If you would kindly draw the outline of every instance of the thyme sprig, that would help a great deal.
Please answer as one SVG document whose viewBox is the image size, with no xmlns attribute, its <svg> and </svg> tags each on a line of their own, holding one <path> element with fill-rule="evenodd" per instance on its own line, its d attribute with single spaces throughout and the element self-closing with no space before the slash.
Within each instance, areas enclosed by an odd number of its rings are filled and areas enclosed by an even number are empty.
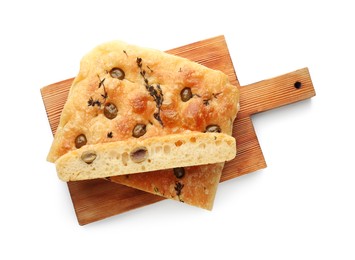
<svg viewBox="0 0 355 260">
<path fill-rule="evenodd" d="M 102 86 L 103 92 L 104 93 L 99 95 L 103 98 L 103 101 L 98 100 L 100 99 L 95 99 L 94 101 L 93 97 L 90 97 L 87 103 L 88 103 L 88 106 L 93 106 L 91 107 L 99 106 L 97 107 L 101 108 L 101 105 L 106 102 L 107 98 L 108 98 L 108 94 L 105 87 L 104 83 L 106 78 L 101 79 L 99 75 L 97 75 L 99 79 L 98 89 L 99 87 L 99 90 Z"/>
<path fill-rule="evenodd" d="M 93 108 L 96 104 L 98 107 L 101 107 L 101 103 L 102 105 L 101 101 L 97 100 L 99 99 L 95 100 L 91 97 L 90 97 L 88 101 L 88 106 L 93 106 Z"/>
<path fill-rule="evenodd" d="M 175 185 L 174 190 L 175 188 L 176 194 L 177 195 L 180 202 L 184 202 L 184 200 L 182 200 L 180 196 L 183 188 L 184 188 L 184 184 L 180 183 L 181 182 L 176 182 Z"/>
<path fill-rule="evenodd" d="M 142 58 L 138 57 L 137 56 L 136 62 L 138 67 L 140 71 L 140 75 L 141 75 L 144 81 L 144 85 L 146 89 L 153 98 L 156 104 L 156 106 L 158 110 L 154 114 L 154 118 L 164 127 L 163 123 L 160 116 L 161 107 L 163 102 L 163 93 L 161 88 L 159 84 L 154 85 L 149 83 L 149 81 L 147 77 L 147 73 L 145 69 L 143 69 L 142 60 Z M 153 72 L 153 71 L 148 65 L 147 68 L 151 71 L 149 72 Z"/>
<path fill-rule="evenodd" d="M 182 195 L 181 194 L 181 192 L 184 186 L 185 185 L 179 182 L 176 182 L 175 185 L 174 189 L 175 189 L 177 197 L 178 196 Z"/>
</svg>

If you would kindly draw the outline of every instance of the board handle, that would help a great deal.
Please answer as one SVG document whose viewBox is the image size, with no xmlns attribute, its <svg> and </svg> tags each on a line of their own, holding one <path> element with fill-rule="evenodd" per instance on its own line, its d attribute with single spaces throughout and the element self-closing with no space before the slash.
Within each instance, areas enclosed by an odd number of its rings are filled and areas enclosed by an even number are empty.
<svg viewBox="0 0 355 260">
<path fill-rule="evenodd" d="M 240 105 L 244 109 L 238 113 L 238 118 L 248 117 L 254 114 L 303 100 L 310 98 L 316 95 L 309 72 L 308 68 L 304 68 L 276 77 L 240 87 Z"/>
</svg>

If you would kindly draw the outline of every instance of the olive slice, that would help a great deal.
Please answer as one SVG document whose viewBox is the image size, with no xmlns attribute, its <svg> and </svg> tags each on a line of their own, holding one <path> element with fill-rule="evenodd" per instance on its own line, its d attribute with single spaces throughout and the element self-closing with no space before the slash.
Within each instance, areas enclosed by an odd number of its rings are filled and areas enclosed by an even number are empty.
<svg viewBox="0 0 355 260">
<path fill-rule="evenodd" d="M 132 136 L 137 138 L 144 135 L 146 132 L 146 125 L 144 124 L 137 124 L 134 128 L 132 132 Z"/>
<path fill-rule="evenodd" d="M 147 159 L 148 153 L 147 149 L 144 147 L 139 147 L 135 149 L 130 153 L 131 160 L 136 163 L 138 163 L 142 162 Z"/>
<path fill-rule="evenodd" d="M 108 119 L 112 119 L 116 117 L 118 112 L 118 110 L 116 106 L 112 103 L 109 102 L 105 104 L 104 110 L 104 114 Z"/>
<path fill-rule="evenodd" d="M 185 171 L 183 167 L 177 167 L 179 168 L 174 168 L 173 170 L 174 174 L 176 177 L 176 178 L 180 179 L 184 177 L 185 173 Z"/>
<path fill-rule="evenodd" d="M 86 136 L 83 134 L 78 135 L 75 139 L 75 147 L 79 149 L 81 147 L 85 145 L 86 145 L 87 141 Z"/>
<path fill-rule="evenodd" d="M 85 163 L 90 164 L 95 160 L 97 156 L 95 152 L 93 151 L 86 151 L 82 153 L 81 158 Z"/>
<path fill-rule="evenodd" d="M 220 126 L 216 125 L 208 125 L 206 128 L 205 132 L 208 132 L 221 133 L 221 129 Z"/>
<path fill-rule="evenodd" d="M 110 73 L 111 77 L 116 78 L 122 80 L 125 78 L 125 74 L 123 70 L 119 68 L 115 67 L 116 68 L 111 69 Z"/>
<path fill-rule="evenodd" d="M 188 100 L 192 98 L 192 93 L 191 88 L 187 87 L 185 87 L 185 88 L 181 90 L 180 95 L 181 99 L 183 102 L 187 102 Z"/>
</svg>

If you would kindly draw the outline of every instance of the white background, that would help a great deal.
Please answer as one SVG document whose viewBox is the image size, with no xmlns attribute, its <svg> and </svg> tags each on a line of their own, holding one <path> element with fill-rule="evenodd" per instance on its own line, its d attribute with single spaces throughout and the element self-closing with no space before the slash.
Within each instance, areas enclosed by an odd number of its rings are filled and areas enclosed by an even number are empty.
<svg viewBox="0 0 355 260">
<path fill-rule="evenodd" d="M 1 152 L 0 219 L 1 259 L 254 259 L 355 259 L 355 182 L 354 151 L 355 39 L 355 13 L 350 1 L 183 1 L 42 1 L 8 1 L 0 2 L 0 34 L 1 107 L 0 148 Z M 266 169 L 223 183 L 219 187 L 213 211 L 210 212 L 168 200 L 85 226 L 78 225 L 66 185 L 57 178 L 54 165 L 45 161 L 52 137 L 40 93 L 40 87 L 77 75 L 80 58 L 93 47 L 108 40 L 119 39 L 133 44 L 164 50 L 223 34 L 225 35 L 240 83 L 244 85 L 303 68 L 308 66 L 317 94 L 315 98 L 254 116 L 253 121 L 268 165 Z"/>
</svg>

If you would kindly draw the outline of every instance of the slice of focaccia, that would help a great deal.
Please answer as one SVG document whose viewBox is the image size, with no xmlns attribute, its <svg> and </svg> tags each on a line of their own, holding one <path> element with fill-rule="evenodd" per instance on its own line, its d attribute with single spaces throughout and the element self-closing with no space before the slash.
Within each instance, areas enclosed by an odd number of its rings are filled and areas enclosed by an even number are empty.
<svg viewBox="0 0 355 260">
<path fill-rule="evenodd" d="M 191 61 L 155 50 L 137 47 L 116 41 L 98 46 L 82 59 L 79 73 L 72 84 L 67 101 L 64 107 L 54 140 L 47 158 L 51 162 L 56 162 L 59 176 L 65 180 L 76 180 L 96 178 L 113 175 L 112 173 L 103 175 L 96 166 L 104 167 L 101 163 L 108 164 L 106 168 L 111 168 L 115 152 L 105 152 L 105 146 L 111 148 L 124 142 L 128 148 L 129 141 L 133 146 L 120 154 L 120 162 L 128 165 L 120 167 L 117 163 L 112 169 L 120 168 L 115 174 L 133 173 L 127 166 L 133 164 L 139 172 L 170 168 L 177 168 L 129 175 L 111 180 L 170 198 L 177 199 L 209 209 L 223 168 L 223 161 L 231 159 L 229 153 L 235 153 L 235 145 L 228 145 L 230 150 L 216 157 L 216 150 L 208 150 L 212 155 L 205 154 L 200 146 L 196 147 L 196 143 L 186 141 L 195 133 L 218 133 L 231 135 L 233 122 L 238 111 L 239 93 L 237 87 L 230 84 L 226 75 L 219 71 L 212 70 Z M 172 163 L 167 156 L 165 161 L 160 162 L 158 168 L 150 168 L 154 160 L 147 158 L 141 162 L 134 162 L 132 157 L 139 142 L 155 143 L 148 140 L 157 140 L 160 136 L 172 148 L 170 158 L 187 157 L 196 159 L 188 164 Z M 207 196 L 203 200 L 192 194 L 199 189 Z M 219 158 L 220 163 L 194 167 L 190 165 L 216 163 L 211 157 Z M 185 143 L 180 147 L 175 135 L 185 136 L 180 141 Z M 83 155 L 83 151 L 93 151 L 97 154 Z M 138 156 L 146 156 L 145 152 L 138 151 Z M 202 156 L 206 159 L 199 163 L 198 156 Z M 76 170 L 69 174 L 72 165 Z M 180 150 L 192 144 L 190 149 Z M 210 201 L 206 203 L 197 203 L 202 200 Z M 172 170 L 175 179 L 171 180 Z M 152 148 L 147 144 L 147 151 Z M 146 186 L 150 179 L 150 187 Z M 148 156 L 154 155 L 150 151 Z M 218 142 L 213 145 L 218 147 Z"/>
<path fill-rule="evenodd" d="M 56 162 L 56 166 L 59 177 L 64 181 L 79 180 L 109 177 L 110 176 L 150 171 L 170 168 L 209 164 L 233 159 L 236 154 L 236 146 L 235 139 L 228 135 L 220 133 L 209 133 L 191 132 L 193 133 L 176 134 L 153 137 L 141 140 L 139 139 L 135 140 L 119 141 L 107 143 L 101 143 L 93 145 L 86 145 L 78 149 L 67 153 L 59 158 Z"/>
</svg>

